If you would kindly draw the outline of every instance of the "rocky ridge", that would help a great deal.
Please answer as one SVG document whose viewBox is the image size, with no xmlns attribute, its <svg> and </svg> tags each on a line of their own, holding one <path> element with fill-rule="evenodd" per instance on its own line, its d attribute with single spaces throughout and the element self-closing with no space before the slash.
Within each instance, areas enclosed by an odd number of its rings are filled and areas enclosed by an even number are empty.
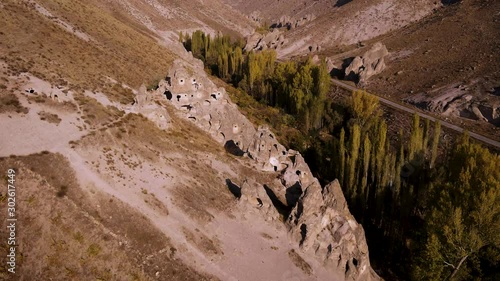
<svg viewBox="0 0 500 281">
<path fill-rule="evenodd" d="M 313 256 L 321 263 L 334 270 L 345 274 L 345 280 L 380 280 L 370 266 L 367 246 L 363 229 L 350 214 L 338 182 L 334 182 L 323 188 L 312 174 L 300 153 L 286 148 L 278 142 L 275 136 L 268 127 L 264 126 L 255 129 L 252 123 L 238 111 L 237 107 L 230 99 L 223 88 L 217 86 L 204 74 L 202 62 L 194 59 L 189 63 L 179 60 L 175 61 L 166 78 L 160 82 L 157 89 L 150 91 L 139 91 L 136 106 L 147 109 L 147 104 L 166 99 L 178 110 L 178 114 L 191 121 L 197 126 L 208 133 L 230 153 L 247 161 L 256 169 L 276 174 L 275 180 L 266 184 L 245 180 L 240 187 L 228 181 L 228 186 L 239 199 L 239 204 L 245 208 L 256 209 L 269 221 L 279 223 L 280 213 L 285 218 L 291 241 L 306 254 Z M 166 126 L 165 120 L 154 117 L 159 115 L 158 110 L 155 115 L 146 110 L 146 116 L 161 128 Z M 280 206 L 289 211 L 279 210 Z"/>
</svg>

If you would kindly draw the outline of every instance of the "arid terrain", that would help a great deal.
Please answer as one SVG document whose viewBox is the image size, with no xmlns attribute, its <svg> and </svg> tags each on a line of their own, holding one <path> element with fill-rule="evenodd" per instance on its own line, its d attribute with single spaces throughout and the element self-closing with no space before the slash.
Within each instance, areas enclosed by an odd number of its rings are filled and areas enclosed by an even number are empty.
<svg viewBox="0 0 500 281">
<path fill-rule="evenodd" d="M 114 0 L 0 0 L 0 212 L 2 219 L 0 234 L 0 280 L 336 280 L 381 280 L 381 268 L 372 269 L 364 227 L 352 216 L 338 180 L 322 186 L 300 153 L 280 144 L 282 138 L 260 114 L 247 109 L 239 111 L 233 86 L 205 73 L 204 64 L 185 49 L 178 36 L 200 30 L 210 35 L 225 34 L 246 42 L 246 50 L 276 49 L 278 61 L 315 56 L 315 61 L 326 58 L 333 78 L 340 79 L 388 99 L 496 140 L 500 140 L 499 46 L 500 4 L 493 0 L 467 0 L 448 5 L 447 1 L 352 0 L 348 1 Z M 410 115 L 385 109 L 390 129 L 395 132 L 410 123 Z M 16 232 L 9 231 L 7 217 L 10 197 L 15 197 Z M 9 270 L 7 253 L 13 251 L 7 241 L 15 234 L 15 274 Z M 369 51 L 378 41 L 384 45 L 374 52 L 374 62 L 366 63 Z M 348 67 L 356 73 L 357 79 L 349 79 Z M 355 69 L 353 61 L 363 61 L 365 65 Z M 7 175 L 9 170 L 15 171 L 15 182 Z M 372 71 L 365 81 L 361 71 Z M 15 186 L 15 193 L 7 192 Z"/>
</svg>

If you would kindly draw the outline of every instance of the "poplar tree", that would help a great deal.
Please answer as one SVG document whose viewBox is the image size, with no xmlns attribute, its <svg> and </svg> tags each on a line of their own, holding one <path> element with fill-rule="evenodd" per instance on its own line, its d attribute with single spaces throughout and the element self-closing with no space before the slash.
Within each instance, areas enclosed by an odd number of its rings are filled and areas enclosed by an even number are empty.
<svg viewBox="0 0 500 281">
<path fill-rule="evenodd" d="M 430 135 L 430 120 L 428 119 L 426 119 L 424 124 L 423 135 L 422 148 L 424 156 L 426 156 L 428 152 L 429 141 Z"/>
<path fill-rule="evenodd" d="M 342 183 L 342 186 L 345 186 L 345 180 L 344 182 L 345 176 L 344 178 L 345 172 L 345 166 L 346 162 L 345 155 L 345 131 L 343 127 L 341 130 L 339 144 L 339 153 L 340 161 L 338 177 L 339 177 L 339 182 Z"/>
<path fill-rule="evenodd" d="M 413 117 L 413 121 L 412 130 L 410 141 L 409 156 L 409 161 L 413 160 L 417 153 L 419 153 L 422 148 L 422 135 L 420 127 L 419 115 L 416 112 Z"/>
<path fill-rule="evenodd" d="M 356 164 L 359 156 L 360 140 L 361 134 L 359 125 L 355 123 L 352 128 L 351 136 L 350 149 L 349 161 L 349 165 L 348 169 L 349 169 L 348 183 L 349 195 L 353 198 L 355 191 L 355 180 Z"/>
<path fill-rule="evenodd" d="M 441 125 L 439 121 L 436 121 L 435 123 L 433 135 L 433 139 L 432 143 L 431 154 L 430 167 L 433 168 L 435 164 L 435 162 L 437 158 L 439 143 L 441 127 Z"/>
<path fill-rule="evenodd" d="M 362 178 L 360 196 L 362 199 L 362 207 L 366 204 L 368 200 L 368 196 L 369 192 L 367 183 L 368 177 L 368 172 L 370 164 L 371 148 L 371 142 L 367 135 L 365 137 L 363 147 L 363 174 Z"/>
<path fill-rule="evenodd" d="M 376 179 L 379 185 L 381 183 L 383 172 L 383 162 L 386 151 L 385 151 L 387 135 L 387 125 L 384 120 L 379 123 L 377 136 L 378 138 L 377 143 L 377 147 L 375 155 L 376 159 L 376 175 L 377 175 Z"/>
</svg>

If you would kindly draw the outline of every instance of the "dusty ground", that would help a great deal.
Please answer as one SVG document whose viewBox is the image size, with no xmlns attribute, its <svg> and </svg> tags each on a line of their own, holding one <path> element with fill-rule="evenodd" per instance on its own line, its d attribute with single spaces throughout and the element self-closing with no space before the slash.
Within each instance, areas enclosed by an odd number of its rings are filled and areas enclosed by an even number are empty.
<svg viewBox="0 0 500 281">
<path fill-rule="evenodd" d="M 173 110 L 168 108 L 174 123 L 168 131 L 163 131 L 143 117 L 126 111 L 139 85 L 163 76 L 173 58 L 187 55 L 176 41 L 176 28 L 243 31 L 252 25 L 213 0 L 209 10 L 198 9 L 203 2 L 180 2 L 173 7 L 164 1 L 112 1 L 104 6 L 103 2 L 52 0 L 24 1 L 1 0 L 0 6 L 0 125 L 2 132 L 0 139 L 0 165 L 3 180 L 7 168 L 16 168 L 19 218 L 17 276 L 8 275 L 3 265 L 0 270 L 0 280 L 246 280 L 266 279 L 269 275 L 275 280 L 287 280 L 292 277 L 302 280 L 318 280 L 327 275 L 315 261 L 302 260 L 303 264 L 310 264 L 314 276 L 296 266 L 298 258 L 290 259 L 288 252 L 292 250 L 281 222 L 266 223 L 260 213 L 248 212 L 243 218 L 236 200 L 226 185 L 226 179 L 241 183 L 245 177 L 268 179 L 272 175 L 248 172 L 253 167 L 228 155 L 221 146 L 190 123 L 176 118 Z M 0 210 L 6 208 L 6 181 L 1 182 Z M 165 21 L 161 17 L 170 10 L 176 15 L 183 15 L 174 21 Z M 7 228 L 1 227 L 0 240 L 6 240 Z M 217 10 L 217 17 L 207 13 Z"/>
</svg>

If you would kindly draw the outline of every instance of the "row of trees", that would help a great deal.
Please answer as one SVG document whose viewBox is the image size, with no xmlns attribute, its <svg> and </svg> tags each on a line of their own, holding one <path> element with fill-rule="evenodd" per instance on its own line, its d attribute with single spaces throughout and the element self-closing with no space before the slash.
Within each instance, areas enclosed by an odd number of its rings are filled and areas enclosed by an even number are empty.
<svg viewBox="0 0 500 281">
<path fill-rule="evenodd" d="M 313 128 L 318 129 L 323 127 L 327 118 L 325 111 L 327 104 L 326 97 L 330 87 L 330 78 L 325 61 L 316 66 L 311 59 L 301 63 L 295 62 L 277 62 L 275 50 L 268 50 L 256 53 L 252 51 L 247 53 L 242 51 L 242 43 L 234 42 L 227 36 L 217 35 L 214 39 L 200 31 L 196 31 L 191 36 L 180 34 L 180 38 L 187 50 L 192 52 L 194 56 L 204 61 L 207 68 L 220 78 L 236 86 L 256 99 L 269 105 L 282 108 L 288 113 L 295 115 L 300 122 L 305 133 Z"/>
</svg>

